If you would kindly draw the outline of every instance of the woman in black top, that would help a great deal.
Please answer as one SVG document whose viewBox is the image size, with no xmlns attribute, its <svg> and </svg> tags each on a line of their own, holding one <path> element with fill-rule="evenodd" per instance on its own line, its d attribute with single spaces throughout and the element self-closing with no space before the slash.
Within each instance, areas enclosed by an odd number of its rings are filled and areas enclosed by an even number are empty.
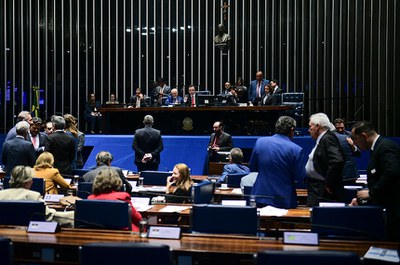
<svg viewBox="0 0 400 265">
<path fill-rule="evenodd" d="M 167 202 L 180 203 L 185 203 L 190 202 L 191 189 L 193 182 L 190 176 L 189 167 L 185 164 L 181 163 L 175 165 L 173 169 L 173 174 L 167 178 L 166 188 L 166 194 L 170 194 L 175 196 L 167 196 Z"/>
</svg>

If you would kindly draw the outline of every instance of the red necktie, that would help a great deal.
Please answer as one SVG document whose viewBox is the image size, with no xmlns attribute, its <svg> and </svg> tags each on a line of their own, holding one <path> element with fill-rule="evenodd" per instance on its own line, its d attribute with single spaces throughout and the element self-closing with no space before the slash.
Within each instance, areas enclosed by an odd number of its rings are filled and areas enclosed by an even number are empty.
<svg viewBox="0 0 400 265">
<path fill-rule="evenodd" d="M 195 97 L 193 94 L 191 97 L 191 104 L 193 108 L 195 105 Z"/>
<path fill-rule="evenodd" d="M 36 148 L 36 137 L 32 136 L 31 137 L 34 148 Z"/>
<path fill-rule="evenodd" d="M 261 97 L 260 92 L 260 87 L 261 85 L 259 81 L 257 84 L 257 92 L 256 97 Z"/>
</svg>

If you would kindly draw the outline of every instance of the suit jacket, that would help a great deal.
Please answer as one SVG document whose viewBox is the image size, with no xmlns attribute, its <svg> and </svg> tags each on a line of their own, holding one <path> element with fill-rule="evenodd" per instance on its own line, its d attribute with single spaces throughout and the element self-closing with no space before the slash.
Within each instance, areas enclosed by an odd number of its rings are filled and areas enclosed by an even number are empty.
<svg viewBox="0 0 400 265">
<path fill-rule="evenodd" d="M 11 188 L 0 191 L 0 200 L 18 200 L 39 201 L 45 201 L 41 198 L 41 194 L 39 192 L 33 191 L 23 188 Z M 60 212 L 50 208 L 46 204 L 45 209 L 46 221 L 55 221 L 62 226 L 73 227 L 74 219 L 74 211 Z"/>
<path fill-rule="evenodd" d="M 251 195 L 265 195 L 256 198 L 257 203 L 266 204 L 281 208 L 297 208 L 297 198 L 295 184 L 295 179 L 303 179 L 305 176 L 304 159 L 304 153 L 301 147 L 291 141 L 288 136 L 278 134 L 268 137 L 262 137 L 257 140 L 250 159 L 250 168 L 252 172 L 259 172 L 252 189 Z"/>
<path fill-rule="evenodd" d="M 177 96 L 175 99 L 170 95 L 169 97 L 168 95 L 167 101 L 166 99 L 165 105 L 172 105 L 176 104 L 177 105 L 181 105 L 183 102 L 183 98 L 181 96 Z"/>
<path fill-rule="evenodd" d="M 399 196 L 400 186 L 400 147 L 395 143 L 387 139 L 380 136 L 375 143 L 374 149 L 371 153 L 370 160 L 367 169 L 367 178 L 370 198 L 376 203 L 385 207 L 392 207 L 396 205 L 398 209 L 400 206 Z"/>
<path fill-rule="evenodd" d="M 16 166 L 21 165 L 34 167 L 33 166 L 36 160 L 36 154 L 32 143 L 26 140 L 22 137 L 19 136 L 12 139 L 4 142 L 2 149 L 2 162 L 6 167 L 6 176 L 10 176 L 12 169 Z"/>
<path fill-rule="evenodd" d="M 46 136 L 45 146 L 45 150 L 53 154 L 54 158 L 54 167 L 60 171 L 60 174 L 65 174 L 72 175 L 72 164 L 75 158 L 76 153 L 75 148 L 75 140 L 70 136 L 62 131 L 56 131 L 47 137 Z"/>
<path fill-rule="evenodd" d="M 342 172 L 342 179 L 345 180 L 355 180 L 360 177 L 359 176 L 355 159 L 354 160 L 354 155 L 353 151 L 351 147 L 347 141 L 348 136 L 339 134 L 335 132 L 336 137 L 339 139 L 340 147 L 342 151 L 344 160 L 344 164 Z"/>
<path fill-rule="evenodd" d="M 46 194 L 58 194 L 58 190 L 57 185 L 64 189 L 68 189 L 71 187 L 70 186 L 60 174 L 58 169 L 54 168 L 35 168 L 35 177 L 45 179 L 45 188 Z"/>
<path fill-rule="evenodd" d="M 88 195 L 88 199 L 93 200 L 117 200 L 127 202 L 130 206 L 132 217 L 132 229 L 135 233 L 139 231 L 139 224 L 142 219 L 142 217 L 140 213 L 133 207 L 131 200 L 131 196 L 126 192 L 122 192 L 112 191 L 111 193 L 95 195 L 93 194 L 89 196 Z"/>
<path fill-rule="evenodd" d="M 142 160 L 143 156 L 147 153 L 151 153 L 152 157 L 151 161 L 146 162 L 149 163 L 153 163 L 158 165 L 160 162 L 160 153 L 163 149 L 163 143 L 160 131 L 155 129 L 150 126 L 145 126 L 144 128 L 136 130 L 133 142 L 132 147 L 135 152 L 135 164 L 142 164 Z"/>
<path fill-rule="evenodd" d="M 278 87 L 277 86 L 276 91 L 273 92 L 273 94 L 282 94 L 283 92 L 282 88 Z"/>
<path fill-rule="evenodd" d="M 190 106 L 188 107 L 192 106 L 192 96 L 190 94 L 186 94 L 184 99 L 183 101 L 185 105 L 186 106 Z M 198 95 L 196 92 L 194 95 L 195 104 L 197 107 L 198 103 Z"/>
<path fill-rule="evenodd" d="M 6 136 L 5 141 L 7 141 L 13 139 L 17 136 L 16 129 L 15 125 L 14 127 L 9 130 Z"/>
<path fill-rule="evenodd" d="M 230 174 L 231 174 L 250 173 L 250 169 L 246 166 L 241 164 L 228 164 L 224 166 L 223 171 L 221 176 L 218 180 L 218 182 L 225 182 L 226 176 Z"/>
<path fill-rule="evenodd" d="M 108 166 L 104 164 L 101 164 L 94 169 L 84 174 L 83 177 L 86 183 L 87 182 L 94 182 L 94 180 L 98 173 L 99 172 L 103 169 L 106 168 L 108 168 Z M 116 167 L 110 167 L 113 169 L 117 172 L 122 181 L 123 185 L 125 185 L 125 191 L 129 193 L 131 193 L 132 189 L 132 187 L 123 174 L 122 170 L 120 168 Z"/>
<path fill-rule="evenodd" d="M 248 99 L 249 101 L 254 102 L 257 97 L 256 95 L 257 89 L 257 80 L 252 80 L 248 89 Z M 265 85 L 269 84 L 269 80 L 263 79 L 261 82 L 260 90 L 261 96 L 261 98 L 264 94 L 264 89 Z"/>
<path fill-rule="evenodd" d="M 130 98 L 130 102 L 129 105 L 133 107 L 136 107 L 136 105 L 138 97 L 135 95 Z M 140 107 L 147 107 L 147 104 L 145 100 L 145 97 L 144 97 L 140 99 Z"/>
<path fill-rule="evenodd" d="M 216 144 L 219 146 L 221 152 L 222 151 L 229 151 L 233 148 L 232 137 L 228 133 L 222 132 L 218 139 Z M 210 137 L 209 145 L 209 148 L 211 148 L 214 142 L 215 137 L 216 137 L 215 133 L 212 133 Z"/>
<path fill-rule="evenodd" d="M 342 179 L 342 173 L 344 164 L 344 160 L 339 141 L 333 132 L 327 131 L 323 136 L 320 141 L 314 153 L 313 160 L 314 168 L 320 175 L 324 177 L 325 181 L 325 185 L 333 191 L 338 188 L 343 188 Z"/>
<path fill-rule="evenodd" d="M 47 136 L 48 135 L 43 132 L 39 132 L 39 144 L 38 148 L 35 148 L 35 150 L 38 157 L 44 150 L 45 146 L 45 140 Z M 28 141 L 31 142 L 32 142 L 31 136 L 30 133 L 28 133 L 27 138 Z"/>
</svg>

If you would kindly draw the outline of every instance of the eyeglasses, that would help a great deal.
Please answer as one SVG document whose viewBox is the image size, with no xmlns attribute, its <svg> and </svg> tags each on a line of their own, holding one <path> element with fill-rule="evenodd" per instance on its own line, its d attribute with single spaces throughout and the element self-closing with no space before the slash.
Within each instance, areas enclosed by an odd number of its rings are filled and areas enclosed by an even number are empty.
<svg viewBox="0 0 400 265">
<path fill-rule="evenodd" d="M 53 130 L 53 128 L 50 128 L 46 127 L 47 130 Z"/>
</svg>

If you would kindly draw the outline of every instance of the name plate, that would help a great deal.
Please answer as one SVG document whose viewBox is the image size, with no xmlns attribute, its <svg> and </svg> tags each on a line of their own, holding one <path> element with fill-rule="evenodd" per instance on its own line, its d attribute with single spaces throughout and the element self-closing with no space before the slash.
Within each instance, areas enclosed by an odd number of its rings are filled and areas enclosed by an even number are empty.
<svg viewBox="0 0 400 265">
<path fill-rule="evenodd" d="M 54 233 L 58 231 L 59 226 L 57 222 L 53 222 L 37 221 L 31 221 L 27 229 L 27 232 L 44 233 Z"/>
<path fill-rule="evenodd" d="M 284 232 L 283 243 L 288 244 L 295 244 L 314 245 L 318 245 L 319 243 L 318 234 L 316 233 L 296 232 Z"/>
<path fill-rule="evenodd" d="M 64 197 L 64 195 L 60 194 L 62 195 L 56 194 L 46 194 L 44 197 L 45 202 L 50 202 L 57 203 L 61 200 L 60 199 Z"/>
<path fill-rule="evenodd" d="M 345 207 L 346 205 L 345 203 L 337 202 L 320 202 L 319 205 L 319 207 Z"/>
<path fill-rule="evenodd" d="M 174 239 L 180 239 L 181 235 L 181 228 L 177 227 L 172 227 L 154 226 L 150 226 L 148 234 L 149 239 L 150 238 L 155 238 Z"/>
</svg>

